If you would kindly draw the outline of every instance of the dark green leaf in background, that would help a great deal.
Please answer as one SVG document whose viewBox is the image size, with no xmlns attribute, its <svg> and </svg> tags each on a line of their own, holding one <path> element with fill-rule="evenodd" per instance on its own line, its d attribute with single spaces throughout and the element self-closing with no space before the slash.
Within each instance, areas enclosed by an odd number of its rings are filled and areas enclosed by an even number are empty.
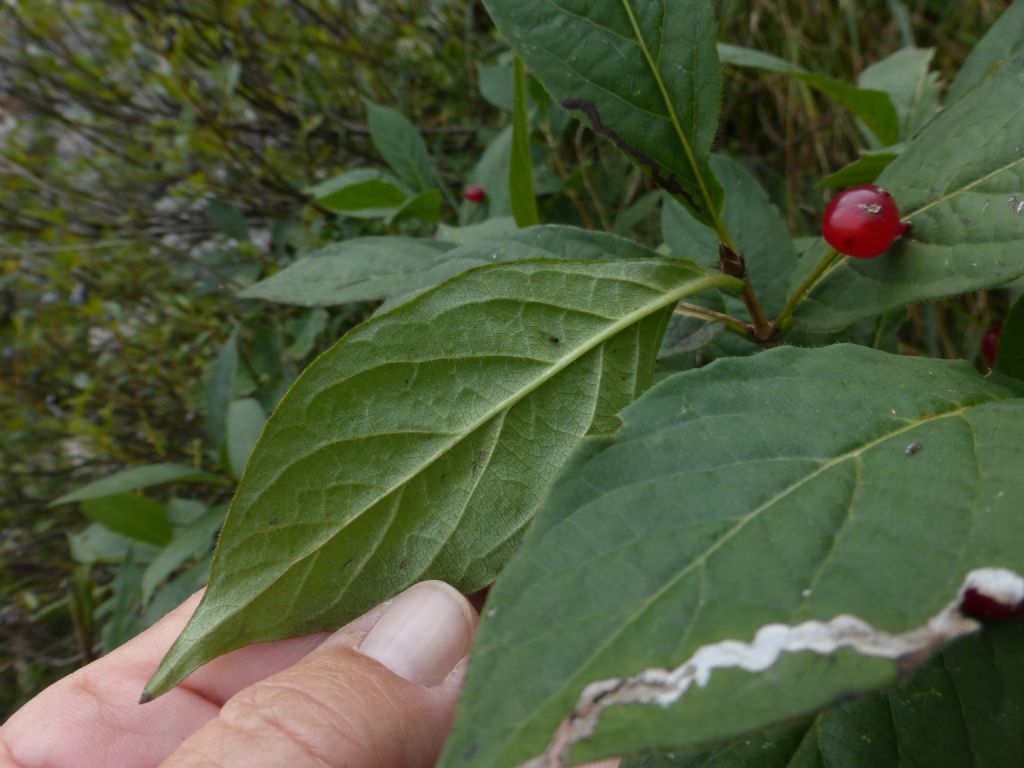
<svg viewBox="0 0 1024 768">
<path fill-rule="evenodd" d="M 160 584 L 184 563 L 191 559 L 198 559 L 211 551 L 216 532 L 222 524 L 227 510 L 226 505 L 217 505 L 206 510 L 198 517 L 174 533 L 173 539 L 153 558 L 142 575 L 142 601 L 147 604 Z"/>
<path fill-rule="evenodd" d="M 530 0 L 485 0 L 485 5 L 498 28 L 557 102 L 586 112 L 596 131 L 604 134 L 668 190 L 686 199 L 703 222 L 716 223 L 721 202 L 721 189 L 708 168 L 708 156 L 717 128 L 720 103 L 720 69 L 714 46 L 714 20 L 710 3 L 699 0 L 622 0 L 618 2 L 581 4 L 564 0 L 541 3 Z"/>
<path fill-rule="evenodd" d="M 205 391 L 207 432 L 214 451 L 219 455 L 225 442 L 228 406 L 234 397 L 235 385 L 239 367 L 239 358 L 237 338 L 237 329 L 226 340 L 212 366 L 208 378 Z"/>
<path fill-rule="evenodd" d="M 1024 298 L 1018 298 L 1003 322 L 1000 337 L 995 367 L 1000 373 L 1024 381 Z"/>
<path fill-rule="evenodd" d="M 267 416 L 259 401 L 251 397 L 234 401 L 229 406 L 227 425 L 227 441 L 226 446 L 229 465 L 233 476 L 237 479 L 241 477 L 250 453 L 258 438 L 266 422 Z"/>
<path fill-rule="evenodd" d="M 526 78 L 522 61 L 517 55 L 514 64 L 514 87 L 513 132 L 511 159 L 509 170 L 509 186 L 514 217 L 518 227 L 528 227 L 537 225 L 539 221 L 533 181 L 533 167 L 527 97 Z"/>
<path fill-rule="evenodd" d="M 901 140 L 908 140 L 921 130 L 938 112 L 941 86 L 938 75 L 929 70 L 936 50 L 906 47 L 866 68 L 858 77 L 858 85 L 863 89 L 882 91 L 890 97 L 899 117 L 899 136 Z"/>
<path fill-rule="evenodd" d="M 863 152 L 859 158 L 841 169 L 827 176 L 820 182 L 821 186 L 830 189 L 838 189 L 865 184 L 874 183 L 877 178 L 899 154 L 889 150 Z"/>
<path fill-rule="evenodd" d="M 218 198 L 211 198 L 207 203 L 205 210 L 206 216 L 215 227 L 228 236 L 239 241 L 249 240 L 249 230 L 243 214 L 238 208 L 229 204 Z"/>
<path fill-rule="evenodd" d="M 369 132 L 374 144 L 396 176 L 417 193 L 436 187 L 434 168 L 426 145 L 417 129 L 406 117 L 396 110 L 378 105 L 367 99 L 366 103 Z"/>
<path fill-rule="evenodd" d="M 172 539 L 172 529 L 165 509 L 159 502 L 136 494 L 122 493 L 100 498 L 91 498 L 82 502 L 82 508 L 86 517 L 123 536 L 139 541 L 160 546 L 167 544 Z"/>
<path fill-rule="evenodd" d="M 305 370 L 268 422 L 236 494 L 218 546 L 209 587 L 202 604 L 147 686 L 147 696 L 163 693 L 199 665 L 224 652 L 252 642 L 337 627 L 421 578 L 441 578 L 468 592 L 489 584 L 511 554 L 553 474 L 582 436 L 616 429 L 616 413 L 649 385 L 662 330 L 677 300 L 696 291 L 739 283 L 682 260 L 634 259 L 592 262 L 541 260 L 493 265 L 468 272 L 396 310 L 359 326 Z"/>
<path fill-rule="evenodd" d="M 79 488 L 60 497 L 51 503 L 51 506 L 78 501 L 82 501 L 109 496 L 156 485 L 178 482 L 193 481 L 219 481 L 218 477 L 193 467 L 170 463 L 161 463 L 125 469 Z"/>
<path fill-rule="evenodd" d="M 799 66 L 764 52 L 721 43 L 718 46 L 718 53 L 723 63 L 739 67 L 752 68 L 787 75 L 808 84 L 848 110 L 868 127 L 883 147 L 898 142 L 900 133 L 900 118 L 888 94 L 883 91 L 861 88 L 845 82 L 813 73 Z"/>
<path fill-rule="evenodd" d="M 1024 108 L 1024 56 L 947 108 L 886 168 L 876 181 L 893 194 L 912 229 L 883 256 L 871 260 L 846 258 L 837 263 L 797 311 L 797 323 L 814 330 L 836 330 L 903 305 L 997 286 L 1024 275 Z"/>
<path fill-rule="evenodd" d="M 582 705 L 572 728 L 586 726 L 586 712 L 598 712 L 596 732 L 571 751 L 577 762 L 652 749 L 693 748 L 806 715 L 842 698 L 894 684 L 930 647 L 973 626 L 954 610 L 967 572 L 995 566 L 1024 574 L 1024 476 L 1019 470 L 1019 450 L 1024 438 L 1024 402 L 1017 391 L 983 379 L 968 365 L 890 355 L 856 346 L 838 345 L 819 349 L 778 348 L 749 358 L 730 358 L 666 379 L 621 414 L 625 426 L 613 435 L 585 440 L 567 462 L 513 559 L 487 598 L 456 725 L 441 765 L 482 767 L 515 766 L 544 752 L 564 719 Z M 763 649 L 805 622 L 863 621 L 865 633 L 889 648 L 892 641 L 874 633 L 909 634 L 918 655 L 897 660 L 852 649 L 809 651 L 805 641 L 755 672 L 738 668 L 743 648 L 763 629 L 756 646 Z M 680 670 L 679 688 L 660 688 L 653 670 L 647 687 L 631 685 L 631 676 L 656 669 Z M 724 662 L 687 691 L 695 653 Z M 649 704 L 606 705 L 628 691 Z M 580 701 L 585 685 L 602 682 L 603 695 Z M 820 625 L 804 629 L 820 640 L 830 635 Z"/>
<path fill-rule="evenodd" d="M 411 196 L 396 180 L 376 169 L 358 169 L 343 173 L 309 189 L 308 193 L 316 203 L 322 207 L 334 212 L 359 218 L 388 218 L 395 215 Z"/>
</svg>

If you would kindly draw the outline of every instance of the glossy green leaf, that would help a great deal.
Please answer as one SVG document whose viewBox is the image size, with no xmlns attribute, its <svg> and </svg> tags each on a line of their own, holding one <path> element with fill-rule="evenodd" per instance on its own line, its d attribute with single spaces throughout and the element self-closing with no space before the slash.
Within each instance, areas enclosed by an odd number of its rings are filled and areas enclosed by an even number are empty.
<svg viewBox="0 0 1024 768">
<path fill-rule="evenodd" d="M 1018 298 L 1003 322 L 1001 330 L 995 367 L 1000 373 L 1024 381 L 1024 298 Z"/>
<path fill-rule="evenodd" d="M 942 641 L 977 627 L 955 611 L 966 573 L 993 566 L 1024 574 L 1024 476 L 1019 470 L 1019 447 L 1024 439 L 1024 402 L 1016 391 L 984 379 L 966 364 L 890 355 L 856 346 L 837 345 L 818 349 L 780 348 L 746 358 L 730 358 L 665 380 L 622 413 L 623 429 L 584 441 L 564 467 L 514 558 L 489 594 L 460 705 L 460 712 L 442 766 L 515 766 L 542 753 L 570 714 L 571 757 L 578 762 L 651 749 L 692 748 L 800 717 L 852 694 L 887 687 Z M 878 651 L 850 644 L 834 647 L 835 638 L 872 638 Z M 791 643 L 777 656 L 771 652 L 784 637 Z M 659 670 L 678 670 L 667 683 Z M 633 694 L 629 706 L 613 702 Z"/>
<path fill-rule="evenodd" d="M 418 273 L 446 260 L 446 253 L 454 247 L 446 242 L 399 237 L 356 238 L 333 244 L 295 262 L 281 271 L 241 292 L 241 298 L 256 298 L 281 303 L 305 306 L 327 306 L 385 298 L 403 290 L 408 281 Z"/>
<path fill-rule="evenodd" d="M 586 262 L 541 260 L 492 265 L 469 272 L 399 308 L 357 327 L 305 370 L 273 414 L 249 462 L 222 533 L 204 601 L 147 686 L 147 695 L 159 695 L 209 659 L 245 644 L 336 627 L 420 579 L 439 577 L 468 592 L 489 584 L 511 554 L 553 474 L 582 436 L 616 429 L 618 410 L 649 385 L 662 330 L 676 301 L 694 292 L 738 282 L 681 260 L 633 259 Z"/>
<path fill-rule="evenodd" d="M 893 692 L 866 696 L 834 707 L 809 721 L 747 736 L 712 749 L 682 754 L 654 756 L 625 761 L 623 768 L 881 768 L 904 765 L 904 757 L 911 755 L 917 764 L 931 768 L 1007 768 L 1018 765 L 1024 746 L 1024 621 L 1020 620 L 987 627 L 984 632 L 959 640 L 929 660 Z"/>
<path fill-rule="evenodd" d="M 899 117 L 900 139 L 907 140 L 919 132 L 938 112 L 941 86 L 937 73 L 929 71 L 935 53 L 934 49 L 908 47 L 900 50 L 865 69 L 858 78 L 858 85 L 863 89 L 882 91 L 889 95 Z"/>
<path fill-rule="evenodd" d="M 1024 274 L 1024 141 L 1024 58 L 976 88 L 937 117 L 876 180 L 893 194 L 912 229 L 883 256 L 870 260 L 843 258 L 798 309 L 797 322 L 811 329 L 834 330 L 903 305 L 998 286 Z"/>
<path fill-rule="evenodd" d="M 701 0 L 609 0 L 584 4 L 567 0 L 539 3 L 534 0 L 485 0 L 485 6 L 498 27 L 557 103 L 586 112 L 595 130 L 605 135 L 668 190 L 687 200 L 703 222 L 715 222 L 721 203 L 721 189 L 708 168 L 708 156 L 716 133 L 720 103 L 720 69 L 714 46 L 714 20 L 710 4 Z"/>
<path fill-rule="evenodd" d="M 228 413 L 227 428 L 227 457 L 232 474 L 236 479 L 241 477 L 250 453 L 258 438 L 267 420 L 267 416 L 259 401 L 252 398 L 245 398 L 231 403 Z"/>
<path fill-rule="evenodd" d="M 757 291 L 766 310 L 771 314 L 779 312 L 785 304 L 790 278 L 797 261 L 795 246 L 779 213 L 757 181 L 741 162 L 725 156 L 713 155 L 710 165 L 724 188 L 725 196 L 722 217 L 746 261 L 749 279 Z M 685 208 L 671 200 L 665 200 L 662 212 L 663 238 L 673 254 L 690 258 L 709 267 L 718 264 L 719 254 L 718 239 L 714 231 L 694 218 Z M 737 297 L 727 308 L 746 316 L 741 300 Z"/>
<path fill-rule="evenodd" d="M 509 171 L 509 186 L 514 217 L 518 227 L 536 226 L 539 221 L 533 181 L 533 166 L 527 98 L 526 78 L 522 60 L 516 56 L 514 64 L 513 138 Z"/>
<path fill-rule="evenodd" d="M 91 498 L 82 502 L 82 509 L 86 517 L 113 532 L 137 541 L 161 546 L 166 544 L 171 540 L 173 533 L 164 507 L 157 501 L 133 493 L 122 493 L 99 498 Z"/>
<path fill-rule="evenodd" d="M 423 192 L 436 186 L 434 168 L 426 145 L 417 129 L 406 117 L 396 110 L 378 105 L 366 99 L 368 127 L 372 141 L 396 176 L 416 192 Z"/>
<path fill-rule="evenodd" d="M 170 463 L 162 463 L 129 468 L 100 479 L 66 494 L 51 502 L 50 506 L 104 497 L 152 486 L 175 482 L 198 481 L 220 481 L 217 477 L 201 470 L 188 466 Z"/>
<path fill-rule="evenodd" d="M 816 74 L 785 60 L 763 52 L 727 44 L 719 43 L 718 52 L 722 62 L 733 66 L 757 69 L 785 75 L 806 83 L 848 110 L 865 124 L 883 146 L 894 144 L 899 140 L 900 128 L 900 118 L 888 94 L 882 91 L 858 87 L 846 82 Z"/>
<path fill-rule="evenodd" d="M 974 87 L 996 74 L 1006 62 L 1024 53 L 1024 0 L 1015 0 L 1012 4 L 973 49 L 953 81 L 946 98 L 947 105 L 963 97 Z"/>
</svg>

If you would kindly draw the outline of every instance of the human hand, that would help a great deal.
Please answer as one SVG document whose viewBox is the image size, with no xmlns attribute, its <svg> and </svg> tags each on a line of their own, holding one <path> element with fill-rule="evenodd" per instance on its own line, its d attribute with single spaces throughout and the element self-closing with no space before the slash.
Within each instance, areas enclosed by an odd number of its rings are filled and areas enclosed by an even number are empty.
<svg viewBox="0 0 1024 768">
<path fill-rule="evenodd" d="M 132 641 L 48 688 L 15 714 L 0 731 L 0 764 L 6 768 L 138 768 L 162 765 L 166 768 L 324 768 L 423 768 L 434 765 L 451 724 L 478 615 L 465 597 L 443 582 L 421 582 L 336 632 L 254 645 L 222 656 L 189 676 L 184 683 L 153 702 L 140 706 L 137 701 L 146 681 L 199 602 L 198 594 Z"/>
</svg>

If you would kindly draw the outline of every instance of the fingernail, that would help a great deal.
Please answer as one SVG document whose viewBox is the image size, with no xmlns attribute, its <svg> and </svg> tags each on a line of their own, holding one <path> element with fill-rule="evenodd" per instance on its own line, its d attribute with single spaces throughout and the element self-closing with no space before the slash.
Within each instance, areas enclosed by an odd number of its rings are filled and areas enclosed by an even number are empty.
<svg viewBox="0 0 1024 768">
<path fill-rule="evenodd" d="M 361 643 L 358 651 L 381 663 L 394 673 L 414 684 L 430 687 L 443 681 L 469 649 L 475 624 L 474 613 L 467 600 L 451 586 L 439 581 L 427 581 L 415 585 L 394 599 Z"/>
</svg>

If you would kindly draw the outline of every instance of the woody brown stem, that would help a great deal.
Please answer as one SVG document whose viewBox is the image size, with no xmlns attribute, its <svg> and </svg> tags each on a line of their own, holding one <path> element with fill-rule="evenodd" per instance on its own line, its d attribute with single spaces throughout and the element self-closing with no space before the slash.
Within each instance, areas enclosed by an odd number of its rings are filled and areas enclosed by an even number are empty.
<svg viewBox="0 0 1024 768">
<path fill-rule="evenodd" d="M 750 333 L 758 342 L 763 344 L 771 342 L 777 334 L 777 326 L 768 319 L 758 296 L 752 285 L 748 281 L 741 296 L 748 310 L 751 320 L 749 327 Z M 741 254 L 728 245 L 721 243 L 720 248 L 720 254 L 719 267 L 724 273 L 742 280 L 747 281 L 747 271 L 744 259 Z"/>
</svg>

